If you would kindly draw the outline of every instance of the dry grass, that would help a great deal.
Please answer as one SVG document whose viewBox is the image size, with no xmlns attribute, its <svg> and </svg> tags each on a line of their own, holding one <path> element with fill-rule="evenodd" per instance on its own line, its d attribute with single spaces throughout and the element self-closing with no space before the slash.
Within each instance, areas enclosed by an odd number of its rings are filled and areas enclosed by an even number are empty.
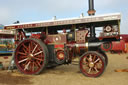
<svg viewBox="0 0 128 85">
<path fill-rule="evenodd" d="M 116 69 L 127 69 L 128 67 L 128 59 L 125 58 L 128 57 L 128 54 L 119 54 L 121 55 L 115 54 L 110 54 L 108 53 L 109 62 L 107 67 L 104 73 L 100 77 L 96 78 L 92 78 L 86 77 L 80 73 L 78 65 L 74 64 L 75 65 L 64 65 L 57 67 L 53 69 L 47 69 L 43 71 L 40 75 L 24 75 L 18 72 L 10 73 L 6 73 L 6 71 L 0 71 L 0 84 L 3 85 L 21 85 L 68 85 L 66 84 L 71 85 L 128 85 L 128 72 L 115 72 Z"/>
</svg>

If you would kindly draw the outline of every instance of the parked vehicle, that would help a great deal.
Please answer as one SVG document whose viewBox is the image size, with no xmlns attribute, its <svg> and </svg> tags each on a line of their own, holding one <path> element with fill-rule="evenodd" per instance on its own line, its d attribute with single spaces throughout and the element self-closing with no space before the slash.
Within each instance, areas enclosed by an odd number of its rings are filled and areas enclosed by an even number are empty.
<svg viewBox="0 0 128 85">
<path fill-rule="evenodd" d="M 113 14 L 98 16 L 92 16 L 96 13 L 95 12 L 93 4 L 93 0 L 89 0 L 89 12 L 88 10 L 89 17 L 85 17 L 83 16 L 79 18 L 64 19 L 58 20 L 57 19 L 49 21 L 34 22 L 28 23 L 19 23 L 5 26 L 4 29 L 14 29 L 16 30 L 15 39 L 15 44 L 18 46 L 15 48 L 14 57 L 14 61 L 19 71 L 25 74 L 38 74 L 47 67 L 54 67 L 65 64 L 70 64 L 74 58 L 79 57 L 80 57 L 79 66 L 80 70 L 85 76 L 92 77 L 97 77 L 101 75 L 104 71 L 107 65 L 108 61 L 107 56 L 104 51 L 109 50 L 110 50 L 111 46 L 111 42 L 119 40 L 120 34 L 120 23 L 121 15 L 119 14 Z M 106 37 L 101 37 L 100 39 L 96 38 L 95 33 L 95 29 L 96 27 L 100 27 L 102 28 L 109 34 L 111 30 L 109 29 L 114 29 L 112 33 L 117 32 L 114 34 L 110 35 L 106 35 Z"/>
<path fill-rule="evenodd" d="M 125 49 L 125 41 L 123 40 L 121 40 L 117 42 L 112 42 L 112 46 L 111 53 L 115 53 L 113 52 L 119 53 L 126 52 Z"/>
<path fill-rule="evenodd" d="M 128 51 L 128 35 L 126 34 L 121 34 L 120 37 L 121 40 L 119 41 L 114 41 L 112 42 L 112 46 L 111 53 L 115 53 L 113 52 L 118 53 L 127 53 Z"/>
</svg>

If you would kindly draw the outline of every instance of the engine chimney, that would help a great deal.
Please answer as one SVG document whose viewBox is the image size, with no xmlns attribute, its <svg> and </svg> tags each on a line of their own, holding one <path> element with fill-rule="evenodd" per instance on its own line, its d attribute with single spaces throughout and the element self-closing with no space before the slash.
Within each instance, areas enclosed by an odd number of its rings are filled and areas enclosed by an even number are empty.
<svg viewBox="0 0 128 85">
<path fill-rule="evenodd" d="M 91 42 L 95 41 L 96 38 L 95 27 L 93 24 L 90 24 L 90 37 L 89 41 Z M 94 0 L 88 0 L 89 2 L 89 6 L 88 15 L 90 16 L 94 16 L 96 11 L 95 12 L 94 5 Z"/>
<path fill-rule="evenodd" d="M 95 15 L 95 11 L 96 12 L 94 8 L 94 0 L 89 0 L 88 4 L 89 2 L 89 6 L 88 15 L 91 16 Z"/>
</svg>

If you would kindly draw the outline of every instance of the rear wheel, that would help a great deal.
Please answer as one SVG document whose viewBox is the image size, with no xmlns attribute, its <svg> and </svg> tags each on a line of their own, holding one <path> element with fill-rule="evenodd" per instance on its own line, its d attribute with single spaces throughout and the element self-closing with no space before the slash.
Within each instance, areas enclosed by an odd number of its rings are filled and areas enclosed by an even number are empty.
<svg viewBox="0 0 128 85">
<path fill-rule="evenodd" d="M 25 74 L 39 74 L 46 66 L 48 62 L 48 53 L 46 45 L 40 40 L 38 39 L 29 38 L 31 39 L 26 39 L 24 40 L 20 43 L 19 44 L 16 49 L 14 55 L 14 57 L 15 63 L 19 71 Z"/>
<path fill-rule="evenodd" d="M 79 64 L 80 70 L 85 76 L 92 77 L 97 77 L 101 75 L 103 73 L 106 66 L 105 60 L 104 59 L 102 55 L 95 51 L 89 51 L 87 52 L 81 56 Z"/>
</svg>

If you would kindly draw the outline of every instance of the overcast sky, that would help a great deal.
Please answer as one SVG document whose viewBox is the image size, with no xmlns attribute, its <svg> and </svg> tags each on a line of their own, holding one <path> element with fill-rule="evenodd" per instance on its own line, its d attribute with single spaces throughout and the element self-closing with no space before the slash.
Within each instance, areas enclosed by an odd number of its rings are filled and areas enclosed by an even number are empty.
<svg viewBox="0 0 128 85">
<path fill-rule="evenodd" d="M 0 24 L 2 24 L 7 25 L 12 23 L 18 20 L 21 22 L 30 22 L 35 21 L 48 20 L 52 19 L 53 16 L 57 16 L 58 19 L 62 18 L 66 18 L 79 17 L 81 13 L 84 13 L 85 16 L 89 16 L 87 15 L 88 5 L 88 0 L 0 0 Z M 128 35 L 128 0 L 93 0 L 95 1 L 95 5 L 96 15 L 106 14 L 113 13 L 118 13 L 118 12 L 122 14 L 121 29 L 121 33 L 125 34 L 127 33 Z"/>
</svg>

